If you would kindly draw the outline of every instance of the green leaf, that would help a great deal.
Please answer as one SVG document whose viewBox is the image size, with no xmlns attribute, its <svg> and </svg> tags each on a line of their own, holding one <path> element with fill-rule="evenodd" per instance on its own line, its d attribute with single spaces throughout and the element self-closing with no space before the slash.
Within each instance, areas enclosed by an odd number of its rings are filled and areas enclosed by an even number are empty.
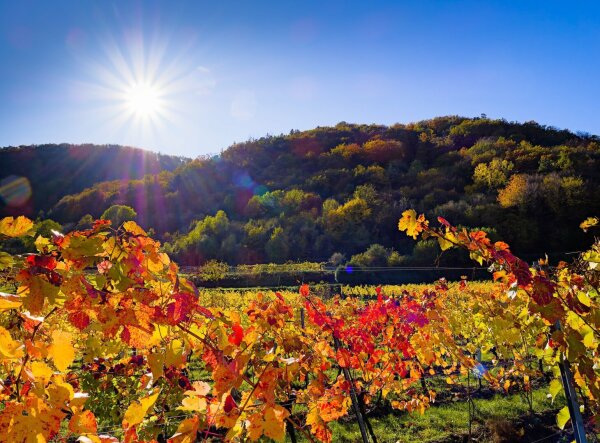
<svg viewBox="0 0 600 443">
<path fill-rule="evenodd" d="M 570 416 L 569 411 L 567 406 L 564 406 L 559 412 L 556 417 L 557 419 L 557 423 L 558 427 L 562 430 L 570 419 Z"/>
<path fill-rule="evenodd" d="M 12 256 L 6 252 L 0 251 L 0 271 L 11 267 L 14 265 L 14 260 Z"/>
<path fill-rule="evenodd" d="M 102 253 L 103 251 L 103 239 L 98 237 L 91 237 L 89 238 L 77 235 L 70 238 L 69 247 L 63 251 L 63 257 L 70 260 L 80 259 L 86 257 L 93 257 Z"/>
<path fill-rule="evenodd" d="M 566 338 L 568 347 L 567 348 L 567 357 L 569 361 L 577 361 L 580 357 L 586 353 L 586 349 L 583 341 L 584 337 L 579 333 L 574 330 Z"/>
</svg>

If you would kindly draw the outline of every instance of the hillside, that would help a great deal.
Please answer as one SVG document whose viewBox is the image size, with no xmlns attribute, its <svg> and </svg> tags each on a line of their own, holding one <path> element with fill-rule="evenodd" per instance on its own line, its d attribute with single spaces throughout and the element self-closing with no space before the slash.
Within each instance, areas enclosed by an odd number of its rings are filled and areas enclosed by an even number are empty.
<svg viewBox="0 0 600 443">
<path fill-rule="evenodd" d="M 427 240 L 415 244 L 398 233 L 396 224 L 403 210 L 413 207 L 431 217 L 442 216 L 456 224 L 485 228 L 493 238 L 505 238 L 521 255 L 536 257 L 548 252 L 554 259 L 589 242 L 577 226 L 583 218 L 600 212 L 600 195 L 597 191 L 600 180 L 600 141 L 598 137 L 547 127 L 533 122 L 519 123 L 488 119 L 450 116 L 404 125 L 355 125 L 342 122 L 334 127 L 320 127 L 313 130 L 266 137 L 231 146 L 219 156 L 194 160 L 158 174 L 140 178 L 144 170 L 131 171 L 98 148 L 95 159 L 106 168 L 92 176 L 83 173 L 75 186 L 70 183 L 77 168 L 67 168 L 59 161 L 48 170 L 38 167 L 43 174 L 35 177 L 36 183 L 60 179 L 66 195 L 50 208 L 49 216 L 62 223 L 75 223 L 88 213 L 97 218 L 111 205 L 122 204 L 135 208 L 138 222 L 153 229 L 182 264 L 197 264 L 212 258 L 233 263 L 282 262 L 289 260 L 325 261 L 338 252 L 333 261 L 354 257 L 353 262 L 366 265 L 431 264 L 437 256 Z M 139 178 L 98 183 L 82 191 L 84 176 L 89 182 L 103 178 L 112 170 L 113 178 Z M 16 172 L 2 162 L 2 170 L 25 175 L 26 164 Z M 48 201 L 55 201 L 61 187 L 54 186 Z M 69 169 L 65 177 L 51 168 Z M 156 163 L 144 171 L 156 173 Z M 40 196 L 34 194 L 34 200 L 41 209 Z"/>
<path fill-rule="evenodd" d="M 77 193 L 99 182 L 110 180 L 126 180 L 140 178 L 147 174 L 156 174 L 164 170 L 169 171 L 184 163 L 187 159 L 157 154 L 136 148 L 113 145 L 94 145 L 49 144 L 29 146 L 9 147 L 0 149 L 0 216 L 22 214 L 35 217 L 42 211 L 49 211 L 64 195 Z"/>
</svg>

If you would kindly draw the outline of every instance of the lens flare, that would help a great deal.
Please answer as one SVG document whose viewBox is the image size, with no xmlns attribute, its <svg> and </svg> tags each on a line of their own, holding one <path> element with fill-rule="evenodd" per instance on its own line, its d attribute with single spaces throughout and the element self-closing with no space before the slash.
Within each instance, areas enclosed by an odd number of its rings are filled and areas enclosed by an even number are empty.
<svg viewBox="0 0 600 443">
<path fill-rule="evenodd" d="M 19 207 L 26 203 L 32 195 L 32 189 L 29 180 L 25 177 L 21 177 L 13 175 L 6 177 L 0 181 L 0 198 L 8 207 Z"/>
</svg>

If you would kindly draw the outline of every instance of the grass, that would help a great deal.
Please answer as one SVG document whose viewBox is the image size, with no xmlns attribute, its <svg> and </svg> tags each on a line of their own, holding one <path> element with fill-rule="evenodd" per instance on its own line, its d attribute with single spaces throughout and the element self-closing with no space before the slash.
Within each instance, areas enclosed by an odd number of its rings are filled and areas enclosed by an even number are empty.
<svg viewBox="0 0 600 443">
<path fill-rule="evenodd" d="M 380 443 L 400 443 L 454 441 L 462 441 L 464 436 L 468 434 L 469 415 L 467 401 L 457 401 L 432 406 L 424 414 L 412 413 L 396 413 L 370 419 L 374 432 Z M 473 425 L 473 432 L 479 434 L 490 432 L 490 428 L 497 427 L 497 423 L 511 423 L 513 434 L 518 436 L 527 434 L 526 426 L 521 424 L 521 419 L 528 414 L 528 405 L 520 395 L 516 394 L 507 396 L 497 395 L 489 399 L 475 399 L 475 419 Z M 335 422 L 331 424 L 334 442 L 346 443 L 362 441 L 357 422 Z M 553 418 L 553 413 L 563 406 L 563 402 L 560 398 L 553 403 L 547 398 L 547 388 L 542 388 L 534 391 L 534 409 L 536 413 Z M 307 441 L 301 436 L 298 441 Z M 477 441 L 491 441 L 484 438 Z M 536 435 L 537 439 L 544 435 Z"/>
</svg>

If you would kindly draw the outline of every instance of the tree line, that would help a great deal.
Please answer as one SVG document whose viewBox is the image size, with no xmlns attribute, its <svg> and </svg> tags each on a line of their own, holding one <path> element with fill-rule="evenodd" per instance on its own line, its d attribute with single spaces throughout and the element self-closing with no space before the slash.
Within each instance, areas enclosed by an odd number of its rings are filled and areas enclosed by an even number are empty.
<svg viewBox="0 0 600 443">
<path fill-rule="evenodd" d="M 430 217 L 443 216 L 462 226 L 482 228 L 492 238 L 504 238 L 524 257 L 548 253 L 555 259 L 590 242 L 576 227 L 580 220 L 599 212 L 600 139 L 596 136 L 561 130 L 531 122 L 521 123 L 490 119 L 449 116 L 409 124 L 381 125 L 359 125 L 342 122 L 337 125 L 250 140 L 230 146 L 218 156 L 203 157 L 139 177 L 97 182 L 81 191 L 63 195 L 45 214 L 68 229 L 83 227 L 115 205 L 129 207 L 136 216 L 130 216 L 162 240 L 166 251 L 183 264 L 198 265 L 212 259 L 232 264 L 298 261 L 313 261 L 373 266 L 429 265 L 438 258 L 435 245 L 427 239 L 414 243 L 399 235 L 396 224 L 403 211 L 412 206 Z M 448 254 L 439 263 L 456 263 L 467 258 Z"/>
</svg>

